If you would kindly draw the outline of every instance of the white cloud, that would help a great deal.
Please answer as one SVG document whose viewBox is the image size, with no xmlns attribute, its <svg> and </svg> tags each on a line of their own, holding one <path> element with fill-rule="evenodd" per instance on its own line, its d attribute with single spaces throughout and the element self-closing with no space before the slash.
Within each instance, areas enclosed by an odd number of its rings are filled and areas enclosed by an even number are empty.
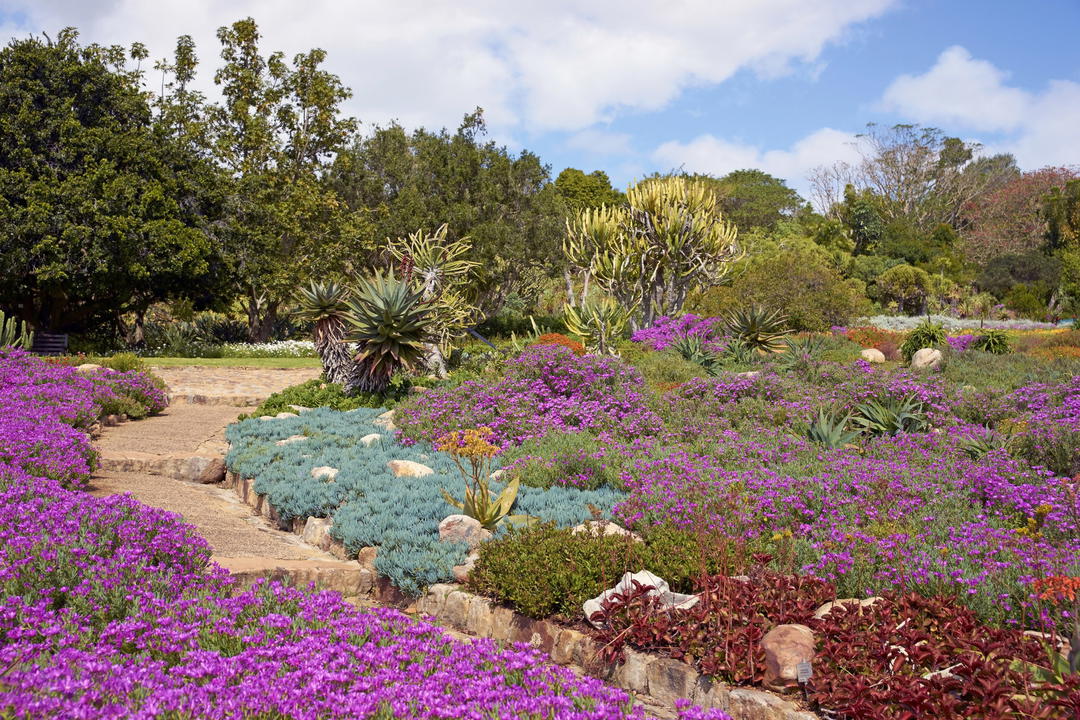
<svg viewBox="0 0 1080 720">
<path fill-rule="evenodd" d="M 690 0 L 678 3 L 657 3 L 650 0 L 552 0 L 546 3 L 519 3 L 496 0 L 398 0 L 394 2 L 310 0 L 301 4 L 279 0 L 235 0 L 225 3 L 208 0 L 4 0 L 7 18 L 25 16 L 24 23 L 0 26 L 0 33 L 16 36 L 75 24 L 86 41 L 127 44 L 136 39 L 149 45 L 154 59 L 169 54 L 179 33 L 195 37 L 204 70 L 201 82 L 209 89 L 218 50 L 215 28 L 251 14 L 259 22 L 265 49 L 282 49 L 288 56 L 317 45 L 329 51 L 327 66 L 356 92 L 346 108 L 366 123 L 383 123 L 396 117 L 408 126 L 455 126 L 463 114 L 482 105 L 492 127 L 579 131 L 624 111 L 654 111 L 667 105 L 687 87 L 720 83 L 742 68 L 773 74 L 788 71 L 793 63 L 814 64 L 825 44 L 841 39 L 851 26 L 884 13 L 896 0 L 729 0 Z"/>
<path fill-rule="evenodd" d="M 1042 92 L 1031 92 L 1005 84 L 1009 75 L 988 61 L 974 58 L 964 47 L 954 46 L 942 52 L 934 66 L 922 75 L 902 75 L 887 88 L 880 104 L 883 109 L 895 112 L 902 117 L 922 123 L 943 125 L 949 133 L 959 129 L 1003 134 L 990 143 L 995 151 L 1012 152 L 1021 166 L 1031 168 L 1043 166 L 1080 163 L 1080 83 L 1063 80 L 1051 81 Z"/>
<path fill-rule="evenodd" d="M 934 66 L 921 76 L 903 75 L 897 78 L 884 93 L 882 104 L 884 109 L 900 112 L 920 122 L 954 124 L 977 130 L 993 131 L 1014 130 L 1022 124 L 1031 102 L 1031 96 L 1024 91 L 1004 85 L 1007 74 L 985 60 L 974 59 L 964 47 L 954 46 L 943 51 Z"/>
<path fill-rule="evenodd" d="M 597 155 L 625 155 L 632 153 L 631 142 L 631 135 L 627 133 L 612 132 L 593 128 L 589 128 L 581 131 L 569 137 L 566 142 L 567 147 Z"/>
<path fill-rule="evenodd" d="M 653 153 L 653 159 L 666 170 L 684 169 L 689 172 L 700 172 L 719 176 L 738 169 L 759 169 L 787 181 L 788 185 L 808 197 L 808 173 L 816 167 L 841 161 L 854 162 L 859 158 L 855 145 L 857 138 L 853 134 L 829 128 L 822 128 L 798 140 L 788 149 L 763 150 L 756 146 L 718 138 L 710 134 L 702 135 L 686 143 L 670 141 L 659 146 Z"/>
</svg>

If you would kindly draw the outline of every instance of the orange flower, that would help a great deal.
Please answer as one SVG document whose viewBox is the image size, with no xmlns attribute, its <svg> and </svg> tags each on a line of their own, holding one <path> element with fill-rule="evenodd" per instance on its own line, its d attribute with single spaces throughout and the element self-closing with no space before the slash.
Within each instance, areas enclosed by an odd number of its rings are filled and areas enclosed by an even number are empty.
<svg viewBox="0 0 1080 720">
<path fill-rule="evenodd" d="M 1033 588 L 1040 600 L 1055 602 L 1067 601 L 1073 603 L 1076 599 L 1077 593 L 1080 589 L 1080 577 L 1058 576 L 1050 576 L 1045 578 L 1036 579 L 1033 583 Z"/>
</svg>

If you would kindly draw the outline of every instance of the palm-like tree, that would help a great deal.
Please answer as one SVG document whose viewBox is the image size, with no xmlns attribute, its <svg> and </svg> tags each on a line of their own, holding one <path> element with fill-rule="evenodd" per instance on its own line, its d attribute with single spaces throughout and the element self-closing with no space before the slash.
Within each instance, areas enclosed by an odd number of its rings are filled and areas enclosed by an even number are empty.
<svg viewBox="0 0 1080 720">
<path fill-rule="evenodd" d="M 346 340 L 357 343 L 357 349 L 355 373 L 348 383 L 350 389 L 368 392 L 384 392 L 393 374 L 401 368 L 410 366 L 423 359 L 431 339 L 431 332 L 435 318 L 435 309 L 432 303 L 424 300 L 422 290 L 413 290 L 408 283 L 395 277 L 392 271 L 385 275 L 377 270 L 373 276 L 358 281 L 356 289 L 346 304 L 348 309 L 345 318 L 347 327 Z"/>
<path fill-rule="evenodd" d="M 313 337 L 315 348 L 320 357 L 327 381 L 348 385 L 353 372 L 353 351 L 344 337 L 346 329 L 345 317 L 348 310 L 349 291 L 347 287 L 334 281 L 320 282 L 312 281 L 309 286 L 300 288 L 296 297 L 298 308 L 295 314 L 298 319 L 314 322 Z"/>
</svg>

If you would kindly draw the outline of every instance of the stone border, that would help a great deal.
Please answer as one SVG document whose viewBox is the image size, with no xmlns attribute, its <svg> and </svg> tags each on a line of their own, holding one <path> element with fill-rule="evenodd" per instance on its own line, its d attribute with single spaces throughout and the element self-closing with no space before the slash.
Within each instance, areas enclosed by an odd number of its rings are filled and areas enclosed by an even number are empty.
<svg viewBox="0 0 1080 720">
<path fill-rule="evenodd" d="M 473 636 L 508 643 L 527 643 L 547 655 L 555 664 L 577 666 L 612 684 L 637 694 L 649 696 L 671 708 L 677 700 L 684 699 L 704 708 L 718 708 L 730 714 L 734 720 L 821 720 L 818 716 L 773 693 L 755 688 L 729 686 L 701 675 L 688 664 L 674 659 L 654 656 L 626 649 L 624 662 L 616 666 L 597 663 L 598 645 L 589 635 L 548 620 L 535 620 L 469 592 L 454 584 L 435 584 L 414 602 L 416 610 L 431 617 L 436 623 Z M 280 530 L 300 535 L 305 541 L 342 560 L 353 560 L 342 543 L 329 536 L 332 520 L 310 517 L 285 521 L 264 495 L 254 492 L 254 479 L 242 478 L 229 470 L 224 485 L 235 491 L 242 501 Z M 364 548 L 358 553 L 359 583 L 352 595 L 366 595 L 383 604 L 403 606 L 410 600 L 374 569 L 375 548 Z"/>
</svg>

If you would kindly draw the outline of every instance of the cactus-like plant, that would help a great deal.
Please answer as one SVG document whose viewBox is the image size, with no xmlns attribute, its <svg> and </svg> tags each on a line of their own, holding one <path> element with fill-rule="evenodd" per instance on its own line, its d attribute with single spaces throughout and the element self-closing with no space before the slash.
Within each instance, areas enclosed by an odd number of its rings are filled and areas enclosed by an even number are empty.
<svg viewBox="0 0 1080 720">
<path fill-rule="evenodd" d="M 395 372 L 413 365 L 424 358 L 427 349 L 426 345 L 431 340 L 429 332 L 434 318 L 431 304 L 423 300 L 421 291 L 412 290 L 408 283 L 395 277 L 392 271 L 386 274 L 376 271 L 374 275 L 359 281 L 356 288 L 346 303 L 347 309 L 344 318 L 346 325 L 345 341 L 357 343 L 356 369 L 349 381 L 347 389 L 369 392 L 384 392 Z"/>
<path fill-rule="evenodd" d="M 1004 330 L 996 329 L 988 329 L 979 334 L 979 335 L 972 344 L 973 348 L 992 354 L 1006 354 L 1010 351 L 1011 347 L 1008 335 Z"/>
<path fill-rule="evenodd" d="M 786 346 L 783 341 L 789 331 L 785 327 L 787 316 L 779 310 L 770 311 L 757 306 L 751 306 L 730 313 L 724 320 L 728 333 L 740 343 L 760 353 L 781 352 Z"/>
<path fill-rule="evenodd" d="M 345 317 L 348 310 L 347 302 L 349 295 L 347 287 L 334 281 L 320 282 L 312 281 L 309 286 L 299 288 L 296 297 L 297 308 L 294 314 L 298 320 L 314 322 L 313 339 L 315 348 L 320 357 L 327 381 L 348 385 L 353 369 L 353 353 L 348 343 L 343 340 L 346 328 Z"/>
<path fill-rule="evenodd" d="M 589 299 L 577 308 L 567 305 L 564 309 L 564 320 L 568 330 L 573 334 L 579 336 L 589 350 L 601 354 L 608 354 L 614 352 L 614 342 L 625 333 L 633 308 L 621 306 L 610 298 L 605 297 L 598 299 Z"/>
<path fill-rule="evenodd" d="M 856 442 L 859 436 L 859 432 L 849 429 L 849 425 L 852 419 L 852 414 L 842 416 L 819 409 L 817 416 L 810 424 L 807 433 L 807 439 L 811 442 L 829 449 L 837 449 L 847 446 Z"/>
<path fill-rule="evenodd" d="M 436 449 L 448 453 L 456 464 L 465 482 L 465 496 L 463 501 L 458 501 L 443 488 L 442 495 L 447 502 L 478 522 L 486 529 L 492 530 L 503 521 L 514 522 L 527 522 L 529 518 L 522 516 L 511 516 L 510 512 L 520 488 L 520 478 L 513 477 L 497 496 L 493 496 L 489 484 L 491 460 L 500 449 L 490 442 L 494 434 L 489 427 L 449 432 L 437 440 Z"/>
<path fill-rule="evenodd" d="M 5 347 L 10 346 L 30 350 L 33 343 L 34 334 L 26 324 L 13 317 L 9 318 L 0 310 L 0 347 Z"/>
</svg>

